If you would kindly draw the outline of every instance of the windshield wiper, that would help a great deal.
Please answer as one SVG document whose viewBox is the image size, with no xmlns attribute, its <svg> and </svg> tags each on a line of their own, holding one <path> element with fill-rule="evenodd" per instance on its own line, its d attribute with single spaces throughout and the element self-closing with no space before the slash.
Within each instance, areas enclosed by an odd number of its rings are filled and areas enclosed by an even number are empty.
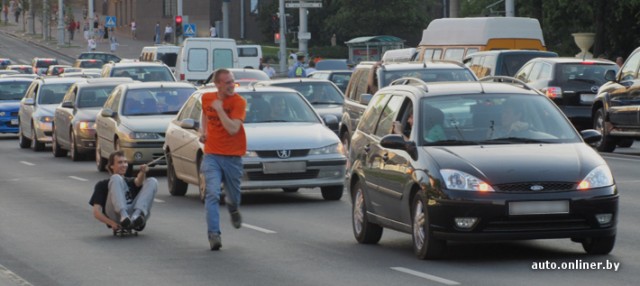
<svg viewBox="0 0 640 286">
<path fill-rule="evenodd" d="M 502 144 L 519 143 L 552 143 L 548 141 L 536 139 L 519 137 L 502 137 L 504 138 L 499 138 L 483 141 L 482 143 Z"/>
<path fill-rule="evenodd" d="M 328 102 L 330 101 L 315 101 L 311 102 L 312 105 L 321 104 L 341 104 L 338 102 L 332 101 Z"/>
<path fill-rule="evenodd" d="M 574 81 L 579 81 L 586 82 L 591 84 L 595 84 L 596 81 L 591 79 L 577 78 L 573 78 L 575 79 L 568 79 Z"/>
<path fill-rule="evenodd" d="M 480 143 L 481 142 L 465 140 L 459 140 L 453 139 L 451 140 L 443 140 L 431 142 L 427 142 L 423 145 L 428 146 L 451 146 L 470 145 L 479 145 Z"/>
</svg>

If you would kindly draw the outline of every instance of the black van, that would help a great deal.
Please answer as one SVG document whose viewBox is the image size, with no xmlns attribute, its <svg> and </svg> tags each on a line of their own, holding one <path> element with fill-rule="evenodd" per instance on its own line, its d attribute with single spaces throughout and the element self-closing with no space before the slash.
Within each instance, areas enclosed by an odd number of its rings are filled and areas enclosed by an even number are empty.
<svg viewBox="0 0 640 286">
<path fill-rule="evenodd" d="M 539 57 L 543 57 L 547 58 L 552 57 L 558 57 L 557 53 L 553 52 L 533 50 L 496 50 L 492 51 L 486 51 L 478 52 L 468 55 L 462 62 L 471 69 L 475 73 L 478 78 L 489 76 L 514 76 L 517 71 L 527 62 L 531 59 Z"/>
</svg>

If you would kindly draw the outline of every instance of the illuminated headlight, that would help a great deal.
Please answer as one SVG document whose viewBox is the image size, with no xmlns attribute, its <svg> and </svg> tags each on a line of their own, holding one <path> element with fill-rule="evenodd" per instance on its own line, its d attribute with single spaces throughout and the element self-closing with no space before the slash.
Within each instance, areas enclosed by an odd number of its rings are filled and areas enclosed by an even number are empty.
<svg viewBox="0 0 640 286">
<path fill-rule="evenodd" d="M 94 130 L 95 128 L 95 122 L 87 121 L 83 121 L 79 123 L 78 127 L 82 130 Z"/>
<path fill-rule="evenodd" d="M 461 171 L 450 169 L 444 169 L 440 171 L 446 185 L 447 189 L 454 190 L 472 191 L 487 192 L 494 192 L 494 189 L 487 183 L 467 173 Z"/>
<path fill-rule="evenodd" d="M 132 132 L 128 134 L 128 137 L 131 139 L 159 139 L 159 137 L 157 133 L 149 132 Z"/>
<path fill-rule="evenodd" d="M 601 165 L 593 169 L 578 185 L 577 190 L 584 190 L 609 186 L 611 186 L 614 184 L 613 177 L 609 168 L 605 165 Z"/>
<path fill-rule="evenodd" d="M 3 117 L 7 115 L 7 113 L 3 111 L 0 111 L 0 117 Z"/>
<path fill-rule="evenodd" d="M 337 153 L 340 154 L 344 154 L 344 148 L 342 144 L 340 143 L 336 143 L 338 144 L 334 144 L 327 146 L 319 148 L 315 148 L 310 150 L 309 155 L 333 154 Z"/>
<path fill-rule="evenodd" d="M 256 151 L 248 151 L 250 150 L 246 151 L 245 156 L 245 157 L 252 158 L 258 157 L 258 155 Z"/>
<path fill-rule="evenodd" d="M 53 117 L 51 116 L 43 116 L 38 119 L 40 122 L 49 123 L 53 122 Z"/>
</svg>

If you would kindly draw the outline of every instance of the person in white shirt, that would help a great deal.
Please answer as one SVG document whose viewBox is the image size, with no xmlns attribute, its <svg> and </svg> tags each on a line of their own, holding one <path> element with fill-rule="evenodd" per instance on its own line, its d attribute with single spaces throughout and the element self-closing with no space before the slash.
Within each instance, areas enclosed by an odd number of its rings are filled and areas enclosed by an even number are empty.
<svg viewBox="0 0 640 286">
<path fill-rule="evenodd" d="M 268 63 L 265 63 L 264 66 L 263 71 L 270 77 L 268 78 L 273 78 L 276 74 L 276 73 L 275 69 L 271 67 Z"/>
<path fill-rule="evenodd" d="M 95 51 L 97 47 L 97 44 L 94 38 L 93 37 L 89 37 L 88 42 L 88 51 Z"/>
<path fill-rule="evenodd" d="M 215 26 L 212 25 L 209 31 L 210 31 L 210 37 L 214 38 L 217 37 L 217 34 Z"/>
<path fill-rule="evenodd" d="M 164 39 L 166 43 L 169 43 L 171 40 L 171 34 L 173 33 L 173 29 L 169 23 L 168 22 L 165 28 Z"/>
<path fill-rule="evenodd" d="M 305 69 L 306 74 L 309 75 L 318 70 L 315 67 L 315 62 L 312 60 L 310 60 L 308 64 L 308 68 Z"/>
<path fill-rule="evenodd" d="M 132 20 L 131 25 L 131 34 L 134 39 L 137 39 L 136 33 L 137 27 L 135 20 Z"/>
</svg>

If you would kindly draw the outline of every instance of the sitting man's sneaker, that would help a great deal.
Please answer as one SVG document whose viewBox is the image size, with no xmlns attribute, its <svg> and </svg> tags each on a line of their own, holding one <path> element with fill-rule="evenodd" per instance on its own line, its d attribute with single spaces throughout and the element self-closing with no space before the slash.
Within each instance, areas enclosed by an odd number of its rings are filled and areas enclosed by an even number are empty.
<svg viewBox="0 0 640 286">
<path fill-rule="evenodd" d="M 209 234 L 209 238 L 210 248 L 212 251 L 216 251 L 220 249 L 222 245 L 221 242 L 221 236 L 218 234 Z"/>
<path fill-rule="evenodd" d="M 132 224 L 132 228 L 136 230 L 137 231 L 141 231 L 145 228 L 146 224 L 146 220 L 144 214 L 140 214 L 134 218 Z"/>
<path fill-rule="evenodd" d="M 230 211 L 231 217 L 231 221 L 234 228 L 238 229 L 241 227 L 242 223 L 242 219 L 240 214 L 238 210 L 236 210 L 231 212 Z"/>
<path fill-rule="evenodd" d="M 127 216 L 122 216 L 119 223 L 122 228 L 126 229 L 131 227 L 131 221 L 129 217 Z"/>
</svg>

